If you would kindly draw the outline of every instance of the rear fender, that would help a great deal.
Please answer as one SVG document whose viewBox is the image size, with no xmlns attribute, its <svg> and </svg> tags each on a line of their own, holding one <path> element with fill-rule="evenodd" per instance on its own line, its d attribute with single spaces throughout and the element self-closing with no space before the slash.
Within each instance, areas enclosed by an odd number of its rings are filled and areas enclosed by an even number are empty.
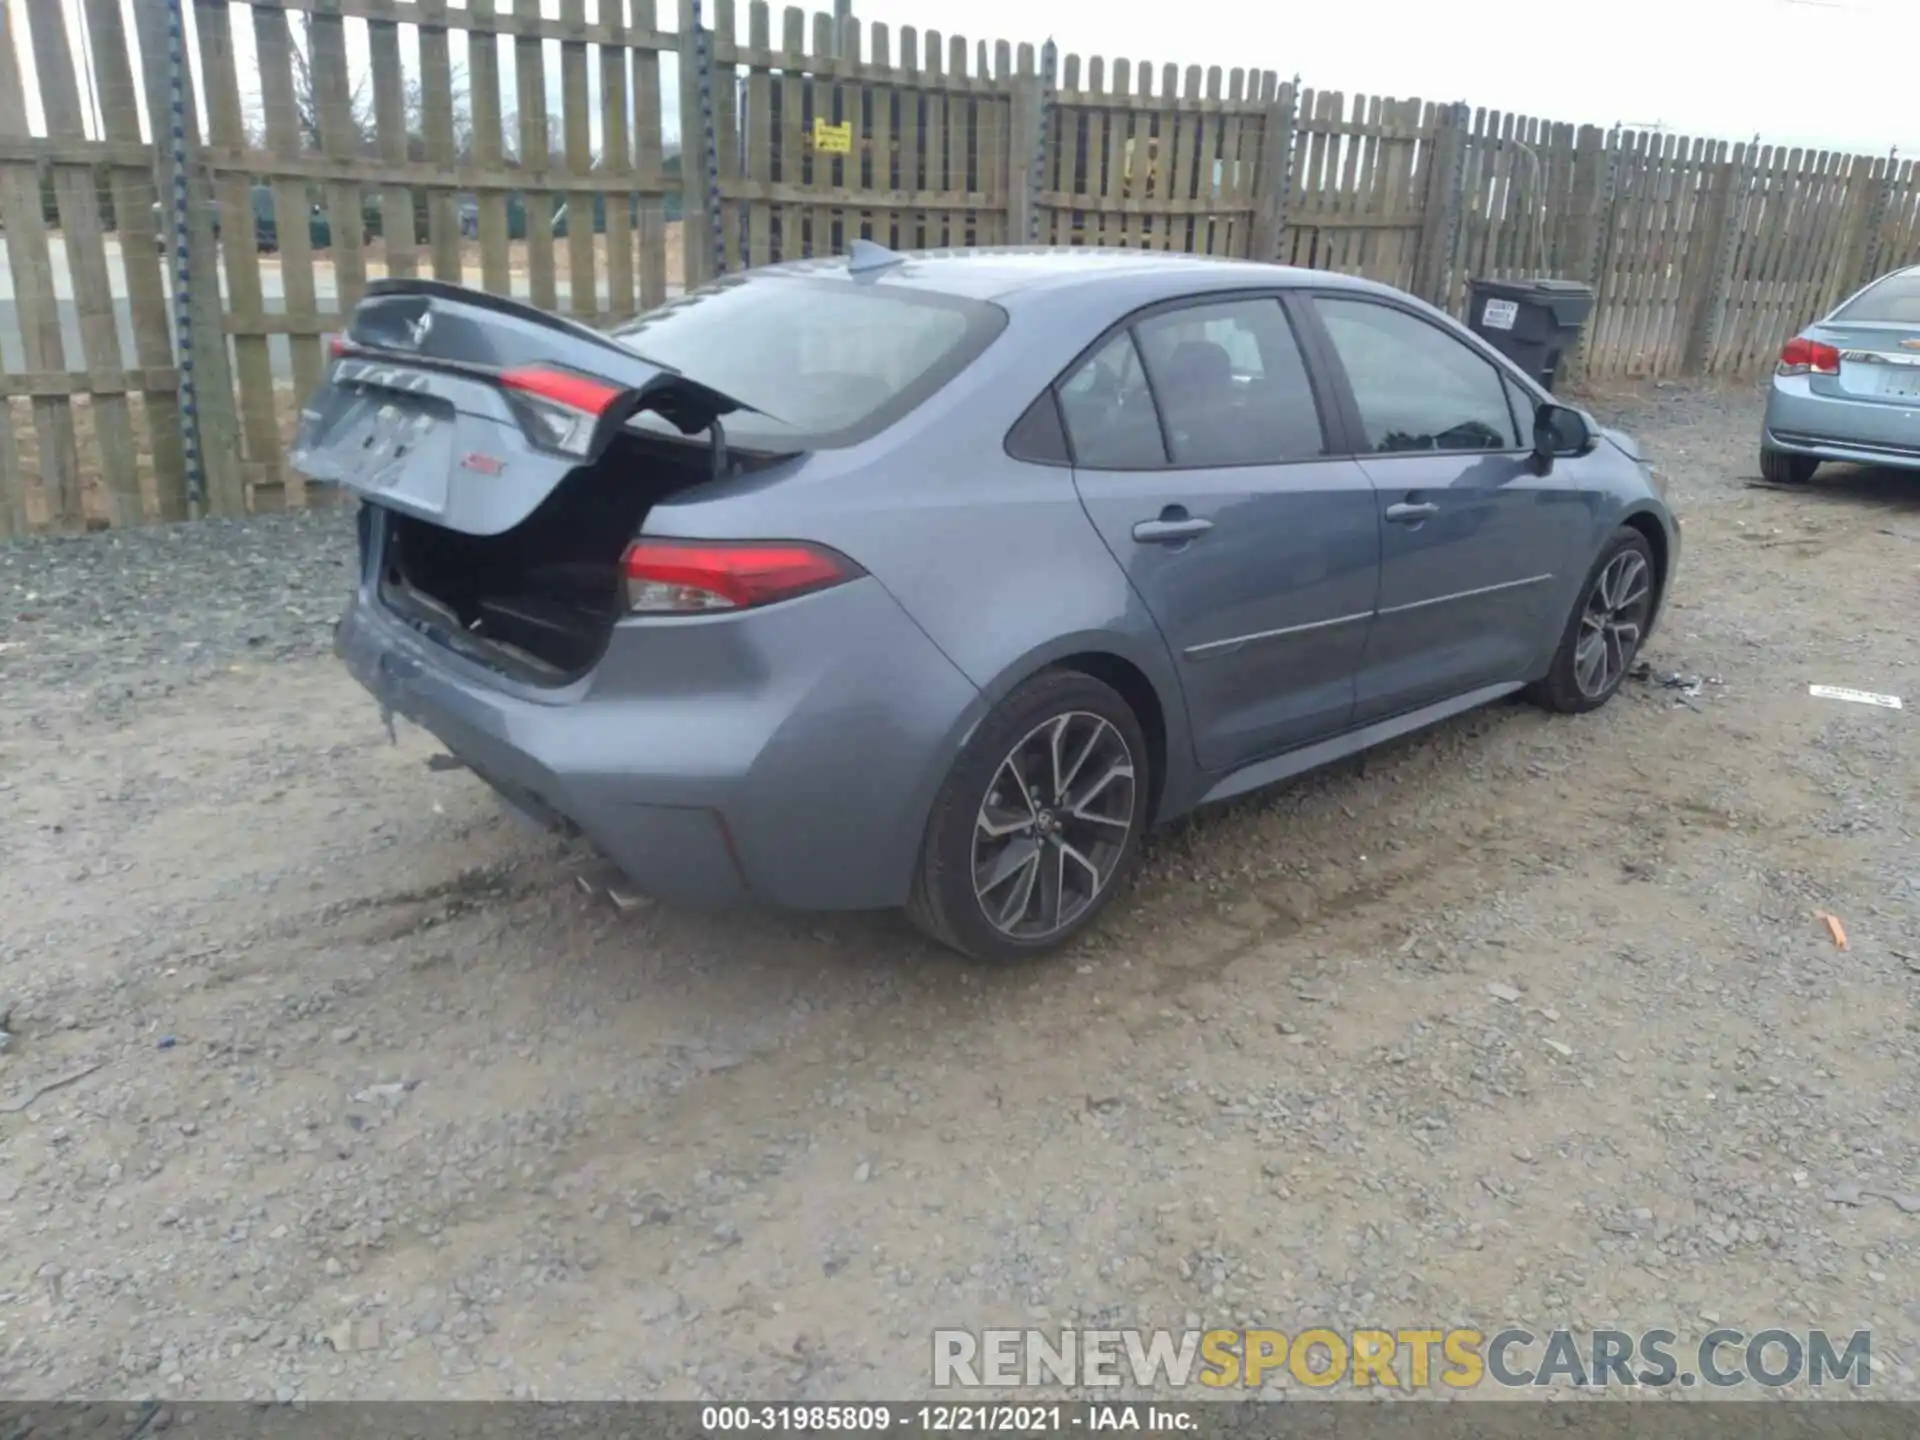
<svg viewBox="0 0 1920 1440">
<path fill-rule="evenodd" d="M 1003 669 L 982 688 L 980 702 L 962 733 L 958 735 L 954 753 L 968 742 L 988 713 L 1024 682 L 1044 671 L 1088 656 L 1109 657 L 1123 661 L 1145 679 L 1157 704 L 1164 733 L 1163 773 L 1157 785 L 1156 821 L 1170 819 L 1190 808 L 1200 792 L 1199 773 L 1195 768 L 1185 696 L 1160 633 L 1138 634 L 1110 630 L 1079 632 L 1056 637 L 1034 648 Z"/>
</svg>

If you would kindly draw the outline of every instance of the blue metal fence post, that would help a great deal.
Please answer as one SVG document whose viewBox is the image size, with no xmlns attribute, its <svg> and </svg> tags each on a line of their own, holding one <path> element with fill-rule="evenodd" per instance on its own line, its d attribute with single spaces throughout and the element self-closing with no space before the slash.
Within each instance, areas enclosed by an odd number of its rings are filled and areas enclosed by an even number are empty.
<svg viewBox="0 0 1920 1440">
<path fill-rule="evenodd" d="M 165 126 L 172 185 L 171 249 L 172 257 L 172 311 L 179 382 L 179 411 L 185 480 L 190 514 L 197 518 L 204 511 L 206 500 L 205 474 L 200 448 L 190 258 L 192 253 L 186 136 L 186 65 L 182 0 L 167 0 L 167 75 L 168 109 Z"/>
<path fill-rule="evenodd" d="M 1034 147 L 1029 178 L 1030 195 L 1027 216 L 1027 243 L 1037 245 L 1041 237 L 1042 196 L 1047 192 L 1046 176 L 1048 144 L 1057 83 L 1058 52 L 1056 42 L 1049 38 L 1042 47 Z"/>
<path fill-rule="evenodd" d="M 152 142 L 157 193 L 170 201 L 171 217 L 160 227 L 166 253 L 175 358 L 180 388 L 179 407 L 185 485 L 191 514 L 238 515 L 247 510 L 246 479 L 227 348 L 218 241 L 215 233 L 210 181 L 202 166 L 190 47 L 184 25 L 183 0 L 131 0 L 138 35 L 143 87 Z"/>
<path fill-rule="evenodd" d="M 703 24 L 701 0 L 690 0 L 690 13 L 693 30 L 699 129 L 698 156 L 705 179 L 704 202 L 711 253 L 712 277 L 723 275 L 727 268 L 722 199 L 719 180 L 717 130 L 714 95 L 714 68 L 712 34 Z"/>
</svg>

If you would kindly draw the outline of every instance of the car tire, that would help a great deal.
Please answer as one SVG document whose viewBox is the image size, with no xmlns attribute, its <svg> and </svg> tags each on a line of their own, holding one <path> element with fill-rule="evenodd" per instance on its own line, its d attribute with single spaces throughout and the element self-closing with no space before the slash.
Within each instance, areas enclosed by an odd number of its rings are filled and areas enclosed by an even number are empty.
<svg viewBox="0 0 1920 1440">
<path fill-rule="evenodd" d="M 1551 712 L 1577 715 L 1595 710 L 1612 698 L 1632 668 L 1652 618 L 1659 578 L 1648 540 L 1635 529 L 1624 525 L 1613 533 L 1588 572 L 1547 674 L 1527 690 L 1527 698 Z"/>
<path fill-rule="evenodd" d="M 974 731 L 952 766 L 929 818 L 907 915 L 926 936 L 977 961 L 1003 963 L 1038 957 L 1062 948 L 1087 930 L 1111 901 L 1136 858 L 1147 819 L 1152 763 L 1140 722 L 1127 702 L 1108 685 L 1078 671 L 1049 670 L 1026 681 L 1002 700 Z"/>
<path fill-rule="evenodd" d="M 1770 483 L 1784 485 L 1804 485 L 1811 481 L 1820 464 L 1816 457 L 1790 453 L 1763 446 L 1760 453 L 1762 477 Z"/>
</svg>

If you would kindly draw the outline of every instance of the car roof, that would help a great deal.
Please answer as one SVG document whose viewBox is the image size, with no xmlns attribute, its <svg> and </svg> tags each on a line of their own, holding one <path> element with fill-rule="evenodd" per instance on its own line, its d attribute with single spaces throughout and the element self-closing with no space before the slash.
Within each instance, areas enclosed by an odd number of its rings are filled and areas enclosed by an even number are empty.
<svg viewBox="0 0 1920 1440">
<path fill-rule="evenodd" d="M 899 262 L 873 272 L 875 280 L 887 285 L 1001 303 L 1023 295 L 1096 285 L 1113 278 L 1164 277 L 1166 295 L 1184 294 L 1197 286 L 1284 288 L 1309 284 L 1391 294 L 1389 287 L 1350 276 L 1300 268 L 1178 252 L 1104 248 L 992 247 L 904 252 Z M 779 275 L 852 278 L 846 255 L 776 264 L 757 273 L 771 277 Z"/>
</svg>

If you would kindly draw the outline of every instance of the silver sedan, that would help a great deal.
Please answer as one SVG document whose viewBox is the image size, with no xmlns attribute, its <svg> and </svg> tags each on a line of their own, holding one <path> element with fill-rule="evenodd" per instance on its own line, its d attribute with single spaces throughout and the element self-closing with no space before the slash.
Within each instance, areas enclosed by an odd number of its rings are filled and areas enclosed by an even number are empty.
<svg viewBox="0 0 1920 1440">
<path fill-rule="evenodd" d="M 361 574 L 337 636 L 340 655 L 386 711 L 420 722 L 519 810 L 591 841 L 661 900 L 821 909 L 904 907 L 932 937 L 981 959 L 1015 959 L 1066 943 L 1114 896 L 1148 826 L 1271 784 L 1521 690 L 1558 713 L 1588 713 L 1615 695 L 1670 594 L 1681 538 L 1660 477 L 1631 440 L 1562 405 L 1468 330 L 1412 297 L 1352 277 L 1135 250 L 994 251 L 900 255 L 861 240 L 851 256 L 748 271 L 605 333 L 493 295 L 416 278 L 374 281 L 302 418 L 295 464 L 363 496 Z"/>
<path fill-rule="evenodd" d="M 1823 461 L 1852 462 L 1920 470 L 1920 265 L 1882 276 L 1786 344 L 1775 369 L 1765 414 L 1761 453 L 1762 475 L 1774 483 L 1805 484 Z"/>
</svg>

